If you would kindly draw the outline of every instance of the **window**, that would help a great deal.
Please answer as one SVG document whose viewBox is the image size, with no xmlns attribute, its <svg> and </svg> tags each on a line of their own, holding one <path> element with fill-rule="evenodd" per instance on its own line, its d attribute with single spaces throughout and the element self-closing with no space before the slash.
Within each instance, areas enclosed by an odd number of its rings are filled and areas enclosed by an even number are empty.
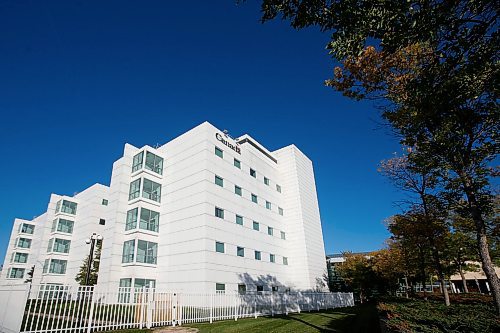
<svg viewBox="0 0 500 333">
<path fill-rule="evenodd" d="M 273 233 L 273 228 L 272 227 L 268 227 L 268 235 L 271 235 L 272 237 Z"/>
<path fill-rule="evenodd" d="M 157 232 L 159 231 L 159 213 L 145 208 L 141 208 L 140 220 L 139 227 L 141 229 Z"/>
<path fill-rule="evenodd" d="M 288 258 L 287 257 L 283 257 L 283 265 L 288 265 Z"/>
<path fill-rule="evenodd" d="M 281 236 L 281 239 L 285 240 L 286 238 L 285 232 L 283 231 L 280 232 Z"/>
<path fill-rule="evenodd" d="M 280 207 L 278 207 L 278 209 L 279 215 L 283 216 L 283 209 Z"/>
<path fill-rule="evenodd" d="M 27 253 L 23 253 L 15 252 L 14 255 L 13 262 L 18 263 L 26 263 L 28 258 L 28 254 Z"/>
<path fill-rule="evenodd" d="M 17 243 L 17 247 L 24 248 L 30 248 L 31 246 L 32 241 L 31 239 L 23 238 L 19 238 Z"/>
<path fill-rule="evenodd" d="M 276 189 L 280 194 L 282 192 L 281 187 L 280 185 L 276 184 Z"/>
<path fill-rule="evenodd" d="M 99 224 L 101 225 L 105 225 L 105 219 L 100 218 L 102 219 L 99 220 Z"/>
<path fill-rule="evenodd" d="M 225 252 L 224 245 L 224 243 L 220 242 L 216 242 L 215 244 L 215 248 L 216 252 L 223 253 Z"/>
<path fill-rule="evenodd" d="M 216 147 L 215 148 L 215 155 L 216 155 L 221 158 L 223 158 L 223 152 L 220 148 Z"/>
<path fill-rule="evenodd" d="M 155 288 L 156 282 L 156 280 L 152 279 L 135 278 L 134 281 L 134 288 L 141 288 L 143 287 L 150 288 L 148 287 Z"/>
<path fill-rule="evenodd" d="M 34 233 L 35 226 L 30 224 L 23 223 L 21 226 L 21 230 L 20 231 L 21 233 L 32 234 Z"/>
<path fill-rule="evenodd" d="M 143 162 L 143 157 L 144 153 L 142 150 L 140 153 L 136 154 L 133 158 L 132 168 L 132 172 L 138 171 L 138 170 L 142 168 Z"/>
<path fill-rule="evenodd" d="M 216 283 L 216 293 L 225 293 L 225 284 L 220 283 Z"/>
<path fill-rule="evenodd" d="M 65 260 L 55 259 L 51 259 L 49 269 L 49 273 L 54 274 L 65 274 L 66 272 L 67 261 Z"/>
<path fill-rule="evenodd" d="M 275 263 L 275 255 L 274 254 L 270 254 L 270 261 L 271 263 Z"/>
<path fill-rule="evenodd" d="M 48 243 L 47 252 L 52 252 L 53 250 L 53 243 L 54 239 L 49 239 Z"/>
<path fill-rule="evenodd" d="M 102 205 L 107 206 L 108 204 L 108 200 L 106 199 L 102 199 Z"/>
<path fill-rule="evenodd" d="M 132 284 L 132 279 L 130 278 L 121 278 L 120 280 L 118 298 L 118 302 L 121 303 L 128 303 L 130 300 L 130 288 Z"/>
<path fill-rule="evenodd" d="M 256 178 L 256 171 L 255 170 L 250 168 L 250 175 L 255 178 Z"/>
<path fill-rule="evenodd" d="M 216 175 L 215 178 L 215 184 L 219 186 L 223 187 L 223 178 L 220 177 Z"/>
<path fill-rule="evenodd" d="M 237 159 L 235 157 L 234 162 L 234 166 L 240 169 L 241 169 L 241 162 Z"/>
<path fill-rule="evenodd" d="M 23 268 L 10 268 L 10 273 L 9 271 L 8 277 L 14 279 L 22 279 L 24 275 L 25 269 Z"/>
<path fill-rule="evenodd" d="M 238 215 L 236 215 L 236 224 L 243 225 L 243 217 Z"/>
<path fill-rule="evenodd" d="M 265 185 L 269 185 L 269 179 L 266 177 L 264 177 L 264 183 Z"/>
<path fill-rule="evenodd" d="M 129 200 L 131 200 L 139 197 L 140 193 L 140 191 L 141 179 L 139 178 L 130 183 L 129 196 Z"/>
<path fill-rule="evenodd" d="M 244 257 L 244 248 L 242 247 L 237 247 L 237 256 L 242 257 Z"/>
<path fill-rule="evenodd" d="M 261 260 L 261 252 L 259 251 L 255 251 L 255 259 L 257 260 Z"/>
<path fill-rule="evenodd" d="M 272 292 L 278 292 L 278 286 L 272 286 Z"/>
<path fill-rule="evenodd" d="M 246 294 L 246 285 L 244 284 L 238 284 L 238 292 L 241 296 L 242 295 Z"/>
<path fill-rule="evenodd" d="M 135 244 L 135 240 L 124 241 L 122 256 L 122 263 L 129 263 L 133 262 L 134 258 L 134 252 Z"/>
<path fill-rule="evenodd" d="M 71 241 L 69 240 L 55 238 L 53 246 L 53 250 L 54 252 L 65 253 L 69 253 Z"/>
<path fill-rule="evenodd" d="M 257 288 L 257 292 L 263 292 L 264 288 L 263 289 L 263 285 L 258 285 L 256 286 Z"/>
<path fill-rule="evenodd" d="M 216 207 L 215 208 L 215 216 L 219 218 L 224 219 L 224 210 L 220 208 Z"/>
<path fill-rule="evenodd" d="M 161 185 L 148 179 L 144 178 L 143 189 L 142 197 L 158 202 L 160 202 L 161 196 Z"/>
<path fill-rule="evenodd" d="M 77 203 L 65 200 L 62 200 L 61 212 L 69 214 L 76 215 L 77 205 Z"/>
<path fill-rule="evenodd" d="M 122 288 L 127 288 L 131 287 L 132 281 L 132 279 L 130 278 L 121 278 L 120 281 L 119 287 Z"/>
<path fill-rule="evenodd" d="M 154 172 L 160 175 L 162 175 L 163 167 L 163 158 L 160 157 L 150 152 L 146 152 L 146 158 L 145 167 L 146 169 Z"/>
<path fill-rule="evenodd" d="M 257 195 L 253 194 L 251 194 L 251 198 L 252 202 L 257 203 L 258 203 L 258 200 Z"/>
<path fill-rule="evenodd" d="M 266 202 L 266 208 L 270 210 L 271 210 L 271 206 L 272 208 L 271 203 L 272 202 L 267 201 Z"/>
<path fill-rule="evenodd" d="M 125 230 L 129 230 L 134 229 L 137 227 L 138 209 L 139 208 L 135 208 L 133 209 L 132 209 L 127 212 L 127 216 L 126 221 Z"/>
<path fill-rule="evenodd" d="M 157 264 L 157 243 L 140 240 L 138 240 L 137 245 L 137 249 L 136 262 L 142 263 L 153 264 Z"/>
<path fill-rule="evenodd" d="M 255 221 L 253 221 L 253 229 L 257 231 L 261 230 L 260 229 L 259 223 Z"/>
<path fill-rule="evenodd" d="M 236 185 L 235 186 L 235 191 L 234 189 L 236 195 L 242 196 L 242 188 Z"/>
<path fill-rule="evenodd" d="M 64 219 L 59 219 L 57 226 L 57 230 L 58 232 L 69 233 L 71 234 L 73 231 L 74 221 L 72 221 Z"/>
</svg>

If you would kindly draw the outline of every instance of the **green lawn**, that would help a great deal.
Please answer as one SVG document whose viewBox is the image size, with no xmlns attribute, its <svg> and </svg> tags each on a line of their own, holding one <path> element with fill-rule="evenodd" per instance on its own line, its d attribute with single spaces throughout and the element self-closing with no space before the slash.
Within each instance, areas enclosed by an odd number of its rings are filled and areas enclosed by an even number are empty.
<svg viewBox="0 0 500 333">
<path fill-rule="evenodd" d="M 319 312 L 308 312 L 286 316 L 250 318 L 236 321 L 232 320 L 211 323 L 195 324 L 187 324 L 183 326 L 199 328 L 200 333 L 256 333 L 260 332 L 267 333 L 281 333 L 298 332 L 305 333 L 328 332 L 340 332 L 359 333 L 363 332 L 376 333 L 380 332 L 378 317 L 375 305 L 370 304 L 348 308 L 344 308 Z"/>
</svg>

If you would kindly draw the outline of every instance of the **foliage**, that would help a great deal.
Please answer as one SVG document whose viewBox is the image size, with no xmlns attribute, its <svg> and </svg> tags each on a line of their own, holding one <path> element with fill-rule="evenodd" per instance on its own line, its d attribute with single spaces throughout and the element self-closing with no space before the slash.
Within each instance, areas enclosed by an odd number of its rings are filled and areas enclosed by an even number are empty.
<svg viewBox="0 0 500 333">
<path fill-rule="evenodd" d="M 89 275 L 88 285 L 92 286 L 97 284 L 101 252 L 102 244 L 102 240 L 97 240 L 94 251 L 94 256 L 92 260 L 92 267 L 90 271 L 90 277 Z M 76 281 L 81 285 L 85 285 L 89 261 L 90 257 L 90 253 L 84 260 L 75 278 Z"/>
<path fill-rule="evenodd" d="M 362 303 L 366 301 L 388 293 L 395 292 L 398 287 L 398 279 L 404 275 L 404 267 L 397 265 L 400 261 L 396 258 L 400 255 L 394 247 L 381 250 L 372 252 L 368 255 L 364 254 L 354 254 L 347 252 L 343 254 L 345 261 L 336 265 L 336 270 L 343 281 L 350 289 L 359 295 Z"/>
<path fill-rule="evenodd" d="M 290 21 L 292 26 L 298 29 L 310 26 L 319 26 L 321 30 L 331 32 L 331 40 L 328 47 L 333 58 L 342 64 L 334 69 L 333 77 L 325 83 L 347 96 L 358 99 L 370 98 L 379 99 L 383 104 L 383 118 L 388 121 L 403 145 L 417 149 L 408 154 L 408 159 L 416 166 L 432 171 L 447 193 L 448 202 L 463 216 L 472 219 L 482 265 L 494 294 L 498 313 L 500 313 L 500 279 L 496 276 L 491 259 L 488 230 L 498 230 L 498 219 L 492 225 L 485 219 L 493 211 L 494 201 L 490 183 L 497 173 L 490 165 L 500 152 L 500 109 L 498 103 L 499 95 L 500 65 L 498 49 L 500 45 L 499 20 L 499 2 L 491 0 L 461 0 L 451 1 L 429 0 L 388 1 L 366 0 L 322 0 L 314 1 L 262 0 L 262 20 L 266 21 L 280 16 Z M 439 251 L 433 251 L 435 266 L 440 266 L 436 255 Z"/>
<path fill-rule="evenodd" d="M 444 306 L 441 302 L 437 302 L 433 300 L 425 301 L 412 299 L 412 300 L 393 298 L 388 298 L 378 304 L 378 309 L 389 330 L 396 332 L 426 332 L 430 333 L 447 332 L 458 332 L 471 333 L 494 332 L 500 330 L 500 319 L 495 316 L 495 308 L 491 298 L 489 302 L 483 302 L 467 303 L 458 301 L 448 307 Z"/>
</svg>

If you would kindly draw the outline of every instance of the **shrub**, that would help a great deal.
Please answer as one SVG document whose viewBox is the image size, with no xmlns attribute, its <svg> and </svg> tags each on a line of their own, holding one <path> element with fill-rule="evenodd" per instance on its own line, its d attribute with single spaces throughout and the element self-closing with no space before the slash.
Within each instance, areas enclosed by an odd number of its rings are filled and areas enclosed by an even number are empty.
<svg viewBox="0 0 500 333">
<path fill-rule="evenodd" d="M 469 299 L 469 303 L 464 303 L 467 298 L 448 307 L 440 302 L 433 300 L 426 301 L 418 299 L 386 298 L 381 301 L 378 306 L 379 313 L 386 323 L 388 330 L 395 332 L 424 332 L 428 333 L 447 332 L 481 333 L 486 332 L 500 332 L 500 318 L 496 316 L 496 312 L 492 302 L 478 302 L 476 298 Z"/>
</svg>

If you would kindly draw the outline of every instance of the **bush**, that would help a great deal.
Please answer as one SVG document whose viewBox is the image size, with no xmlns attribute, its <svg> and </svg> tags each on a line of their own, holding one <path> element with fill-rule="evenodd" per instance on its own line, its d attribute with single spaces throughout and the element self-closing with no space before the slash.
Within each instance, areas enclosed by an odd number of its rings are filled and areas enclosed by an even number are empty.
<svg viewBox="0 0 500 333">
<path fill-rule="evenodd" d="M 447 308 L 442 302 L 431 299 L 427 301 L 418 299 L 390 298 L 383 299 L 378 305 L 378 309 L 381 316 L 385 321 L 389 331 L 398 332 L 424 332 L 428 333 L 449 332 L 479 333 L 490 332 L 500 332 L 500 318 L 496 316 L 496 312 L 492 302 L 479 302 L 477 298 L 474 297 L 470 298 L 463 298 L 461 302 L 456 302 Z"/>
</svg>

